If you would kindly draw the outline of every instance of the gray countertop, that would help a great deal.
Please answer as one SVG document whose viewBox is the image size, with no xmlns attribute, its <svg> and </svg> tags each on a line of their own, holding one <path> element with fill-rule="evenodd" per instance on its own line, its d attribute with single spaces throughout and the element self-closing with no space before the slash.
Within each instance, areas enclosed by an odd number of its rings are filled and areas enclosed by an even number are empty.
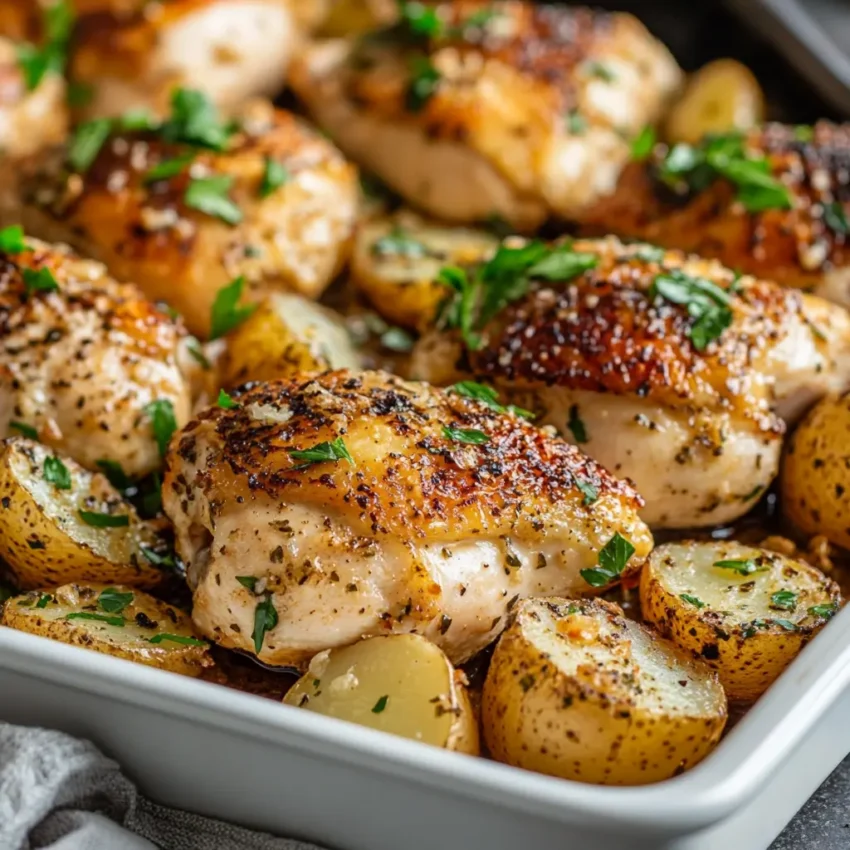
<svg viewBox="0 0 850 850">
<path fill-rule="evenodd" d="M 825 782 L 772 845 L 770 850 L 848 850 L 850 846 L 850 757 L 847 758 Z"/>
</svg>

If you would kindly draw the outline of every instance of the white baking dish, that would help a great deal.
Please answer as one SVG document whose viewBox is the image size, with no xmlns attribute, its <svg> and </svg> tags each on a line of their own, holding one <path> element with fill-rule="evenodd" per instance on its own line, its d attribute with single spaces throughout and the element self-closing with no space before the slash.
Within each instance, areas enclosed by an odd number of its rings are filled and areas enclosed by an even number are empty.
<svg viewBox="0 0 850 850">
<path fill-rule="evenodd" d="M 475 850 L 574 848 L 601 850 L 763 850 L 850 749 L 850 610 L 843 610 L 703 763 L 677 779 L 642 788 L 603 788 L 540 776 L 487 761 L 447 752 L 226 689 L 0 627 L 0 720 L 52 727 L 91 739 L 118 760 L 151 798 L 164 803 L 278 833 L 302 837 L 345 850 Z"/>
</svg>

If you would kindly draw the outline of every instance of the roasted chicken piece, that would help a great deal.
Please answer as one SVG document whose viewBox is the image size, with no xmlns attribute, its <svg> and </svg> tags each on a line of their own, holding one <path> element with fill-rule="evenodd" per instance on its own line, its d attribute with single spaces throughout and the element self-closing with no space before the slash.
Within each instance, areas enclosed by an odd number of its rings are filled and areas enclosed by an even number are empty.
<svg viewBox="0 0 850 850">
<path fill-rule="evenodd" d="M 90 95 L 80 107 L 81 118 L 117 116 L 128 110 L 145 110 L 158 117 L 167 114 L 171 91 L 176 87 L 193 87 L 203 91 L 228 114 L 250 96 L 273 96 L 283 87 L 288 62 L 302 39 L 302 26 L 315 15 L 317 4 L 300 0 L 131 0 L 78 0 L 79 19 L 70 69 L 74 82 L 89 89 Z"/>
<path fill-rule="evenodd" d="M 125 474 L 134 476 L 148 473 L 161 465 L 155 417 L 181 425 L 189 419 L 191 405 L 190 381 L 193 363 L 185 347 L 188 341 L 182 326 L 147 302 L 135 286 L 114 282 L 101 264 L 78 257 L 68 249 L 25 238 L 14 227 L 0 233 L 0 437 L 23 434 L 51 446 L 93 470 L 104 460 L 119 464 Z"/>
<path fill-rule="evenodd" d="M 319 43 L 300 54 L 293 63 L 289 81 L 316 120 L 350 155 L 413 204 L 438 217 L 463 224 L 498 217 L 521 229 L 533 229 L 551 214 L 572 219 L 612 189 L 630 154 L 630 141 L 658 117 L 680 81 L 680 71 L 668 51 L 632 16 L 516 1 L 457 0 L 435 4 L 403 2 L 398 24 L 356 40 Z"/>
<path fill-rule="evenodd" d="M 337 371 L 311 378 L 252 385 L 234 394 L 231 405 L 205 410 L 173 439 L 167 461 L 162 498 L 194 591 L 193 619 L 202 633 L 226 647 L 253 652 L 266 664 L 304 666 L 318 651 L 352 643 L 364 636 L 418 632 L 441 646 L 453 662 L 464 661 L 483 648 L 503 629 L 515 600 L 531 595 L 592 593 L 608 581 L 637 570 L 653 545 L 649 531 L 636 515 L 642 503 L 630 485 L 618 480 L 563 441 L 546 434 L 511 412 L 497 412 L 484 402 L 410 383 L 385 373 Z"/>
<path fill-rule="evenodd" d="M 355 170 L 332 145 L 289 113 L 274 109 L 265 101 L 255 101 L 240 112 L 238 131 L 219 121 L 207 100 L 198 92 L 177 89 L 169 121 L 140 130 L 113 130 L 105 120 L 83 125 L 68 146 L 47 152 L 21 169 L 19 203 L 6 210 L 6 220 L 23 221 L 28 233 L 71 244 L 81 252 L 104 262 L 115 277 L 135 281 L 150 299 L 164 301 L 181 313 L 192 333 L 206 337 L 212 329 L 212 312 L 218 293 L 237 277 L 244 276 L 246 296 L 252 300 L 275 290 L 291 290 L 315 299 L 343 265 L 355 225 L 358 185 Z"/>
<path fill-rule="evenodd" d="M 622 174 L 616 192 L 585 211 L 578 217 L 589 234 L 615 233 L 697 253 L 759 277 L 808 290 L 838 303 L 850 306 L 850 253 L 848 247 L 850 200 L 850 127 L 822 122 L 811 128 L 771 124 L 744 134 L 713 137 L 698 145 L 656 146 L 649 160 L 631 163 Z"/>
<path fill-rule="evenodd" d="M 850 386 L 850 318 L 845 310 L 821 299 L 748 276 L 739 277 L 720 263 L 640 244 L 624 245 L 611 238 L 550 247 L 537 242 L 501 251 L 480 271 L 451 273 L 459 298 L 443 312 L 443 323 L 460 329 L 437 331 L 421 339 L 414 353 L 412 375 L 438 384 L 471 375 L 509 392 L 512 401 L 539 412 L 539 424 L 550 424 L 614 474 L 633 480 L 647 504 L 640 516 L 654 528 L 675 528 L 718 525 L 745 514 L 776 475 L 785 421 L 793 421 L 816 397 Z M 483 296 L 478 314 L 474 306 L 480 292 Z"/>
</svg>

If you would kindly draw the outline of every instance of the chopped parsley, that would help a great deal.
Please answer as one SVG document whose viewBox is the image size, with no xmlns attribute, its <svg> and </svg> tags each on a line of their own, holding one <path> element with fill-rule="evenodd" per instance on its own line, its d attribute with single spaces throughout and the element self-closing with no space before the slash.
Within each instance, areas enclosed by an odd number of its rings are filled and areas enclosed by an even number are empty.
<svg viewBox="0 0 850 850">
<path fill-rule="evenodd" d="M 255 651 L 258 656 L 262 649 L 266 633 L 277 625 L 278 621 L 278 614 L 274 606 L 270 595 L 266 595 L 262 600 L 258 602 L 255 611 L 253 638 Z"/>
<path fill-rule="evenodd" d="M 646 243 L 648 244 L 642 244 L 634 256 L 643 262 L 647 262 L 662 263 L 666 255 L 666 250 L 662 247 Z"/>
<path fill-rule="evenodd" d="M 134 597 L 134 592 L 122 592 L 110 587 L 103 590 L 98 597 L 98 606 L 105 612 L 111 614 L 121 614 L 128 605 L 132 604 Z"/>
<path fill-rule="evenodd" d="M 651 125 L 647 125 L 638 135 L 632 143 L 631 152 L 631 158 L 635 161 L 642 161 L 647 159 L 652 152 L 655 146 L 657 138 L 655 130 Z"/>
<path fill-rule="evenodd" d="M 179 174 L 188 166 L 192 163 L 195 157 L 195 153 L 190 153 L 184 155 L 164 160 L 151 168 L 146 172 L 143 178 L 144 182 L 150 183 L 162 180 L 166 180 Z"/>
<path fill-rule="evenodd" d="M 383 695 L 378 699 L 376 703 L 371 710 L 373 713 L 378 714 L 383 712 L 387 706 L 389 698 L 389 695 Z"/>
<path fill-rule="evenodd" d="M 211 363 L 204 353 L 203 346 L 196 337 L 189 337 L 186 341 L 186 347 L 189 354 L 203 369 L 208 370 L 211 368 Z"/>
<path fill-rule="evenodd" d="M 89 612 L 74 612 L 66 615 L 64 619 L 68 620 L 81 619 L 103 622 L 109 625 L 121 627 L 125 626 L 127 620 L 122 616 L 113 616 Z"/>
<path fill-rule="evenodd" d="M 697 597 L 683 592 L 680 596 L 682 600 L 699 609 L 706 607 L 706 603 Z"/>
<path fill-rule="evenodd" d="M 232 226 L 240 223 L 243 219 L 243 213 L 236 203 L 229 197 L 228 193 L 235 179 L 232 175 L 216 175 L 209 177 L 192 179 L 189 184 L 184 195 L 184 201 L 187 206 L 210 216 L 218 218 Z"/>
<path fill-rule="evenodd" d="M 38 432 L 36 428 L 25 423 L 13 420 L 9 422 L 9 427 L 18 431 L 25 437 L 34 440 L 38 440 Z"/>
<path fill-rule="evenodd" d="M 428 249 L 424 244 L 414 239 L 401 227 L 396 224 L 390 232 L 374 242 L 371 248 L 372 254 L 380 256 L 401 256 L 409 258 L 421 258 L 428 255 Z"/>
<path fill-rule="evenodd" d="M 119 490 L 123 491 L 132 486 L 132 480 L 124 471 L 120 464 L 116 461 L 105 459 L 100 459 L 95 462 L 98 467 L 114 487 Z"/>
<path fill-rule="evenodd" d="M 272 194 L 279 188 L 288 182 L 290 178 L 290 174 L 287 168 L 283 164 L 269 156 L 266 156 L 263 176 L 259 191 L 260 198 L 266 198 Z"/>
<path fill-rule="evenodd" d="M 89 526 L 100 528 L 110 528 L 125 527 L 129 526 L 129 515 L 125 514 L 116 515 L 79 509 L 79 517 Z"/>
<path fill-rule="evenodd" d="M 600 552 L 598 558 L 598 566 L 592 569 L 581 570 L 581 576 L 591 587 L 603 587 L 620 576 L 635 551 L 635 547 L 617 531 L 613 536 L 605 545 Z"/>
<path fill-rule="evenodd" d="M 681 143 L 673 145 L 659 167 L 659 177 L 674 188 L 683 182 L 690 191 L 698 192 L 704 190 L 719 177 L 724 177 L 737 188 L 737 198 L 749 212 L 759 212 L 769 209 L 791 209 L 792 203 L 789 188 L 771 174 L 770 163 L 766 157 L 749 155 L 745 149 L 743 138 L 739 133 L 712 135 L 698 146 Z"/>
<path fill-rule="evenodd" d="M 572 109 L 567 116 L 567 127 L 570 133 L 574 135 L 581 135 L 586 132 L 588 125 L 586 120 L 578 109 Z"/>
<path fill-rule="evenodd" d="M 579 414 L 579 409 L 578 405 L 574 404 L 570 408 L 567 426 L 573 436 L 574 441 L 579 444 L 588 442 L 588 437 L 585 425 Z"/>
<path fill-rule="evenodd" d="M 702 351 L 713 341 L 721 336 L 724 330 L 730 326 L 733 320 L 733 314 L 730 306 L 731 299 L 728 293 L 708 280 L 690 276 L 680 270 L 676 269 L 657 275 L 649 291 L 649 298 L 654 299 L 661 298 L 674 304 L 685 306 L 689 315 L 695 320 L 687 331 L 692 343 L 697 350 Z"/>
<path fill-rule="evenodd" d="M 831 603 L 824 603 L 809 607 L 807 610 L 810 615 L 818 617 L 830 618 L 835 614 L 838 609 L 838 605 L 833 602 Z"/>
<path fill-rule="evenodd" d="M 236 409 L 240 407 L 240 404 L 233 399 L 224 389 L 220 389 L 219 392 L 217 402 L 218 407 L 229 410 L 230 409 Z"/>
<path fill-rule="evenodd" d="M 775 624 L 787 631 L 798 631 L 798 626 L 794 623 L 786 619 L 773 619 L 767 622 Z"/>
<path fill-rule="evenodd" d="M 112 131 L 113 123 L 109 118 L 101 118 L 88 121 L 79 125 L 69 143 L 67 154 L 68 163 L 75 172 L 84 173 L 89 169 Z"/>
<path fill-rule="evenodd" d="M 142 545 L 140 551 L 147 561 L 156 566 L 160 566 L 172 569 L 176 569 L 177 565 L 173 552 L 160 553 L 150 547 Z"/>
<path fill-rule="evenodd" d="M 52 3 L 43 5 L 43 20 L 44 42 L 40 47 L 29 43 L 21 43 L 17 49 L 17 58 L 28 92 L 36 89 L 48 72 L 62 74 L 66 63 L 68 47 L 74 19 L 74 14 L 69 0 L 58 0 Z"/>
<path fill-rule="evenodd" d="M 796 608 L 798 596 L 796 592 L 785 590 L 775 592 L 771 596 L 771 608 L 793 611 Z"/>
<path fill-rule="evenodd" d="M 43 472 L 45 480 L 51 483 L 58 489 L 63 490 L 67 490 L 71 489 L 72 483 L 70 472 L 60 458 L 51 455 L 45 457 L 43 467 Z"/>
<path fill-rule="evenodd" d="M 165 456 L 170 440 L 177 428 L 176 418 L 172 401 L 165 399 L 151 401 L 144 409 L 150 420 L 154 437 L 161 457 Z"/>
<path fill-rule="evenodd" d="M 850 231 L 850 227 L 842 202 L 836 201 L 824 207 L 823 216 L 824 223 L 835 233 L 841 235 L 845 235 Z"/>
<path fill-rule="evenodd" d="M 258 578 L 254 576 L 236 576 L 237 581 L 244 587 L 248 589 L 253 592 L 255 588 Z"/>
<path fill-rule="evenodd" d="M 167 641 L 190 646 L 207 646 L 207 642 L 196 638 L 169 633 L 160 633 L 148 639 L 151 644 L 158 644 Z"/>
<path fill-rule="evenodd" d="M 44 609 L 49 604 L 53 601 L 53 597 L 49 594 L 41 594 L 35 606 L 36 608 L 40 609 Z"/>
<path fill-rule="evenodd" d="M 438 37 L 442 33 L 443 26 L 437 9 L 424 3 L 413 0 L 402 0 L 398 4 L 400 23 L 411 35 L 432 38 Z"/>
<path fill-rule="evenodd" d="M 748 576 L 758 572 L 766 571 L 768 568 L 764 566 L 758 566 L 755 560 L 751 559 L 729 559 L 725 560 L 720 560 L 713 563 L 714 567 L 735 572 L 742 576 Z"/>
<path fill-rule="evenodd" d="M 513 405 L 505 406 L 498 402 L 499 395 L 497 391 L 492 387 L 472 381 L 462 381 L 448 387 L 446 391 L 455 393 L 464 397 L 482 402 L 490 408 L 499 413 L 511 412 L 523 418 L 533 419 L 535 413 Z"/>
<path fill-rule="evenodd" d="M 418 112 L 422 110 L 430 99 L 436 92 L 439 86 L 441 78 L 440 72 L 426 57 L 416 56 L 411 59 L 410 74 L 405 100 L 406 106 L 409 111 Z"/>
<path fill-rule="evenodd" d="M 211 324 L 210 339 L 216 339 L 228 333 L 250 316 L 257 308 L 257 304 L 239 305 L 245 281 L 244 276 L 239 276 L 217 292 L 211 312 Z"/>
<path fill-rule="evenodd" d="M 442 432 L 444 437 L 449 440 L 466 444 L 479 445 L 489 442 L 490 438 L 486 433 L 476 429 L 463 429 L 447 426 L 443 426 Z"/>
<path fill-rule="evenodd" d="M 22 268 L 21 273 L 27 298 L 34 293 L 39 292 L 50 292 L 59 290 L 59 285 L 54 275 L 50 269 L 45 266 L 36 270 L 29 268 Z"/>
<path fill-rule="evenodd" d="M 319 443 L 311 448 L 300 450 L 288 450 L 291 459 L 304 462 L 291 468 L 295 469 L 302 469 L 317 463 L 330 462 L 345 460 L 351 465 L 355 464 L 341 436 L 332 441 Z"/>
<path fill-rule="evenodd" d="M 588 61 L 584 63 L 583 67 L 587 75 L 601 80 L 608 83 L 616 81 L 616 76 L 609 66 L 603 63 L 596 61 Z"/>
<path fill-rule="evenodd" d="M 595 486 L 588 480 L 576 477 L 575 482 L 577 487 L 584 497 L 583 502 L 584 506 L 589 506 L 599 499 L 599 493 L 597 487 Z"/>
<path fill-rule="evenodd" d="M 173 91 L 171 98 L 171 114 L 167 121 L 160 127 L 160 133 L 166 141 L 184 143 L 217 151 L 226 149 L 233 131 L 233 126 L 222 123 L 213 102 L 202 92 L 194 89 L 178 88 Z"/>
<path fill-rule="evenodd" d="M 22 252 L 26 250 L 26 245 L 23 228 L 19 225 L 12 225 L 0 230 L 0 251 L 9 254 L 14 254 Z"/>
</svg>

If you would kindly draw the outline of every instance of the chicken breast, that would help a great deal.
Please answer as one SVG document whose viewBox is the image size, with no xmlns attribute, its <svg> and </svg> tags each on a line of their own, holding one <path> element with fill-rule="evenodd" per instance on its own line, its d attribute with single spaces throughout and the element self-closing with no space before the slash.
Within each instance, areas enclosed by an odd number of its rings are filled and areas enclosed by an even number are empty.
<svg viewBox="0 0 850 850">
<path fill-rule="evenodd" d="M 595 568 L 607 543 L 620 551 L 611 578 L 637 570 L 652 546 L 652 537 L 636 515 L 642 501 L 628 484 L 614 478 L 574 448 L 509 413 L 498 413 L 483 403 L 408 382 L 385 373 L 335 371 L 304 380 L 253 385 L 233 396 L 237 406 L 205 410 L 172 441 L 163 488 L 163 507 L 175 526 L 177 549 L 186 562 L 194 596 L 193 618 L 201 632 L 222 645 L 255 653 L 268 664 L 304 666 L 317 651 L 352 643 L 362 637 L 398 633 L 420 633 L 442 647 L 454 663 L 467 659 L 496 638 L 516 600 L 529 595 L 594 593 L 581 571 Z"/>
<path fill-rule="evenodd" d="M 266 101 L 252 103 L 240 112 L 240 129 L 235 132 L 215 119 L 208 102 L 197 92 L 177 90 L 172 118 L 163 125 L 135 131 L 118 130 L 94 140 L 100 145 L 83 149 L 89 160 L 80 163 L 80 137 L 103 125 L 85 125 L 68 147 L 51 151 L 22 167 L 20 204 L 6 210 L 6 220 L 22 220 L 28 233 L 56 241 L 65 240 L 82 252 L 105 263 L 116 278 L 135 281 L 150 299 L 164 301 L 180 312 L 193 334 L 206 337 L 211 332 L 212 310 L 218 293 L 236 277 L 244 277 L 244 296 L 253 301 L 272 291 L 291 290 L 316 299 L 344 264 L 355 225 L 358 188 L 356 171 L 335 148 L 290 113 L 273 109 Z"/>
<path fill-rule="evenodd" d="M 850 305 L 850 253 L 848 249 L 850 194 L 847 177 L 850 166 L 850 126 L 821 122 L 812 128 L 770 124 L 739 137 L 728 136 L 696 146 L 678 145 L 671 150 L 659 144 L 648 161 L 631 163 L 622 173 L 616 192 L 578 216 L 588 234 L 616 233 L 719 259 L 729 266 L 757 276 L 805 289 L 846 306 Z"/>
<path fill-rule="evenodd" d="M 97 470 L 99 460 L 117 462 L 128 476 L 141 476 L 159 467 L 161 461 L 152 420 L 152 402 L 179 426 L 188 420 L 191 406 L 191 359 L 186 356 L 186 335 L 181 325 L 149 304 L 135 286 L 114 282 L 101 264 L 80 258 L 68 249 L 29 239 L 19 245 L 10 244 L 5 230 L 4 246 L 21 250 L 0 251 L 0 438 L 23 433 L 51 446 L 89 468 Z"/>
<path fill-rule="evenodd" d="M 431 6 L 418 3 L 403 4 L 401 20 L 395 26 L 356 40 L 320 43 L 304 51 L 291 66 L 290 82 L 317 122 L 354 158 L 413 204 L 438 217 L 462 224 L 498 216 L 519 229 L 534 229 L 550 214 L 571 218 L 612 190 L 629 155 L 631 138 L 656 119 L 680 82 L 680 71 L 668 51 L 632 16 L 516 1 L 456 0 Z"/>
<path fill-rule="evenodd" d="M 850 386 L 850 319 L 846 311 L 825 301 L 748 276 L 739 277 L 719 263 L 647 245 L 625 245 L 613 238 L 545 249 L 538 247 L 533 266 L 520 264 L 518 252 L 496 255 L 487 276 L 490 296 L 500 287 L 510 302 L 479 330 L 473 322 L 466 324 L 472 346 L 464 346 L 455 330 L 437 331 L 421 340 L 414 352 L 412 375 L 438 383 L 473 375 L 510 392 L 513 401 L 539 413 L 538 423 L 551 425 L 613 473 L 633 480 L 647 504 L 640 516 L 656 529 L 713 526 L 745 514 L 776 475 L 785 422 L 792 421 L 820 395 Z"/>
<path fill-rule="evenodd" d="M 312 16 L 312 4 L 291 0 L 181 0 L 136 2 L 78 0 L 79 19 L 70 68 L 72 80 L 90 89 L 90 95 L 80 107 L 80 118 L 116 117 L 129 110 L 145 110 L 158 117 L 167 115 L 171 91 L 176 87 L 191 87 L 204 91 L 221 110 L 230 113 L 251 96 L 273 96 L 283 87 L 287 66 L 301 39 L 303 17 Z"/>
<path fill-rule="evenodd" d="M 68 113 L 66 105 L 66 84 L 60 73 L 49 71 L 37 79 L 37 75 L 27 75 L 19 59 L 19 44 L 0 36 L 0 156 L 17 158 L 31 154 L 44 147 L 60 143 L 66 137 L 68 125 Z M 13 175 L 6 174 L 1 177 L 4 183 Z"/>
</svg>

